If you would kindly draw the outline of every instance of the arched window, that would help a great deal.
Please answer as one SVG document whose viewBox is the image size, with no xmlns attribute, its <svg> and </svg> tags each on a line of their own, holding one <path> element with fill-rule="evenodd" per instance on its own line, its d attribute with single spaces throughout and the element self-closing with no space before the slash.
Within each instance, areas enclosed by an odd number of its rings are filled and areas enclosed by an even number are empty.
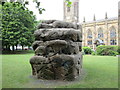
<svg viewBox="0 0 120 90">
<path fill-rule="evenodd" d="M 92 45 L 92 40 L 88 40 L 87 44 L 88 42 L 88 45 Z"/>
<path fill-rule="evenodd" d="M 87 43 L 88 45 L 92 45 L 92 31 L 89 29 L 87 33 L 87 37 L 88 39 Z"/>
<path fill-rule="evenodd" d="M 70 12 L 70 7 L 67 7 L 67 12 Z"/>
<path fill-rule="evenodd" d="M 103 38 L 104 37 L 102 28 L 99 28 L 98 31 L 98 38 Z"/>
<path fill-rule="evenodd" d="M 116 31 L 115 27 L 111 27 L 110 32 L 110 45 L 116 45 L 117 44 L 116 37 Z"/>
<path fill-rule="evenodd" d="M 87 37 L 88 38 L 92 38 L 92 34 L 91 30 L 88 30 Z"/>
<path fill-rule="evenodd" d="M 112 27 L 110 31 L 110 38 L 115 38 L 116 36 L 116 31 L 114 27 Z"/>
<path fill-rule="evenodd" d="M 79 3 L 78 2 L 74 2 L 74 16 L 77 16 L 78 12 Z"/>
</svg>

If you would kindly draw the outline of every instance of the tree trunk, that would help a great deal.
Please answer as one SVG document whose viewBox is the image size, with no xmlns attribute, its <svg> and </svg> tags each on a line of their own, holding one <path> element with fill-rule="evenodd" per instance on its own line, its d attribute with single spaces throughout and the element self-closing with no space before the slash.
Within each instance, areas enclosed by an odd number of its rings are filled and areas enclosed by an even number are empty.
<svg viewBox="0 0 120 90">
<path fill-rule="evenodd" d="M 8 46 L 8 50 L 11 51 L 10 48 L 10 46 Z"/>
<path fill-rule="evenodd" d="M 8 50 L 8 46 L 6 45 L 4 49 L 4 50 Z"/>
<path fill-rule="evenodd" d="M 22 46 L 22 50 L 24 50 L 23 44 Z"/>
<path fill-rule="evenodd" d="M 31 50 L 30 46 L 28 46 L 28 49 Z"/>
<path fill-rule="evenodd" d="M 6 45 L 6 50 L 9 51 L 10 51 L 10 46 L 8 45 Z"/>
<path fill-rule="evenodd" d="M 17 44 L 16 46 L 16 51 L 17 49 Z"/>
<path fill-rule="evenodd" d="M 14 48 L 14 44 L 12 47 L 13 52 L 15 49 Z"/>
</svg>

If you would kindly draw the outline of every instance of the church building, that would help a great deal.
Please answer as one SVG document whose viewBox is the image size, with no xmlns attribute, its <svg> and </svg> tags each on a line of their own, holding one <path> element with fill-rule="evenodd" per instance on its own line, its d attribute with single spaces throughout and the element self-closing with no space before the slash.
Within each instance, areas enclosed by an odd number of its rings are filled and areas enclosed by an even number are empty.
<svg viewBox="0 0 120 90">
<path fill-rule="evenodd" d="M 105 14 L 105 18 L 101 20 L 96 20 L 96 18 L 94 14 L 93 21 L 89 22 L 86 22 L 84 17 L 83 23 L 81 23 L 82 27 L 82 45 L 83 47 L 86 46 L 90 47 L 94 49 L 96 49 L 96 46 L 101 45 L 118 45 L 118 39 L 119 41 L 118 36 L 118 17 L 108 18 L 107 13 Z M 72 0 L 72 4 L 71 7 L 67 7 L 65 1 L 64 4 L 64 21 L 76 23 L 79 23 L 79 0 Z"/>
</svg>

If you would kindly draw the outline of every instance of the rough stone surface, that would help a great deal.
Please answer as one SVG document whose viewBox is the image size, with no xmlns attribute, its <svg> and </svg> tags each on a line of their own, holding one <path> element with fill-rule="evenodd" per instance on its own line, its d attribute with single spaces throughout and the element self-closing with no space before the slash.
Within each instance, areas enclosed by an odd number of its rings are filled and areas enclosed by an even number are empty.
<svg viewBox="0 0 120 90">
<path fill-rule="evenodd" d="M 77 42 L 77 41 L 80 42 L 82 41 L 82 33 L 79 31 L 75 29 L 71 28 L 52 28 L 48 29 L 42 29 L 36 30 L 34 33 L 36 42 L 37 41 L 47 41 L 59 39 L 62 40 L 71 40 Z"/>
<path fill-rule="evenodd" d="M 76 24 L 74 24 L 66 22 L 54 20 L 46 20 L 48 21 L 44 21 L 38 26 L 40 30 L 36 30 L 34 33 L 35 37 L 35 41 L 32 45 L 33 49 L 35 52 L 35 56 L 34 56 L 30 59 L 30 63 L 32 68 L 32 75 L 38 76 L 36 77 L 39 79 L 56 80 L 62 80 L 71 81 L 78 77 L 81 73 L 82 67 L 82 55 L 81 51 L 82 39 L 81 29 L 80 28 L 78 29 Z"/>
<path fill-rule="evenodd" d="M 53 28 L 51 27 L 56 28 L 68 28 L 81 29 L 82 28 L 81 25 L 69 22 L 67 22 L 56 20 L 45 20 L 43 21 L 38 25 L 38 29 L 45 28 Z"/>
</svg>

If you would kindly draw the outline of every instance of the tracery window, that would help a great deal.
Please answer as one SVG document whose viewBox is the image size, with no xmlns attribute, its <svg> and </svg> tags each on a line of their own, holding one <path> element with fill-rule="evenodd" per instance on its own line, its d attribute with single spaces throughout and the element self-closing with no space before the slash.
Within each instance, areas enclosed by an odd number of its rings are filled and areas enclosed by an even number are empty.
<svg viewBox="0 0 120 90">
<path fill-rule="evenodd" d="M 110 41 L 110 45 L 116 45 L 117 43 L 116 39 L 111 39 Z"/>
<path fill-rule="evenodd" d="M 87 43 L 88 45 L 92 45 L 92 31 L 89 29 L 88 28 L 87 37 L 88 38 Z"/>
<path fill-rule="evenodd" d="M 110 31 L 110 45 L 117 45 L 116 36 L 116 31 L 115 27 L 112 27 Z"/>
<path fill-rule="evenodd" d="M 115 28 L 112 28 L 110 32 L 110 36 L 111 38 L 115 38 L 116 36 L 116 32 Z"/>
<path fill-rule="evenodd" d="M 103 32 L 104 31 L 100 28 L 99 27 L 98 34 L 98 38 L 103 38 L 104 37 Z"/>
<path fill-rule="evenodd" d="M 70 12 L 70 7 L 67 7 L 67 12 Z"/>
<path fill-rule="evenodd" d="M 92 45 L 92 40 L 88 40 L 87 44 L 88 42 L 88 45 Z"/>
<path fill-rule="evenodd" d="M 78 10 L 78 2 L 74 2 L 74 16 L 77 16 L 78 12 L 77 14 Z"/>
<path fill-rule="evenodd" d="M 87 37 L 88 38 L 92 38 L 92 34 L 91 30 L 88 30 Z"/>
</svg>

